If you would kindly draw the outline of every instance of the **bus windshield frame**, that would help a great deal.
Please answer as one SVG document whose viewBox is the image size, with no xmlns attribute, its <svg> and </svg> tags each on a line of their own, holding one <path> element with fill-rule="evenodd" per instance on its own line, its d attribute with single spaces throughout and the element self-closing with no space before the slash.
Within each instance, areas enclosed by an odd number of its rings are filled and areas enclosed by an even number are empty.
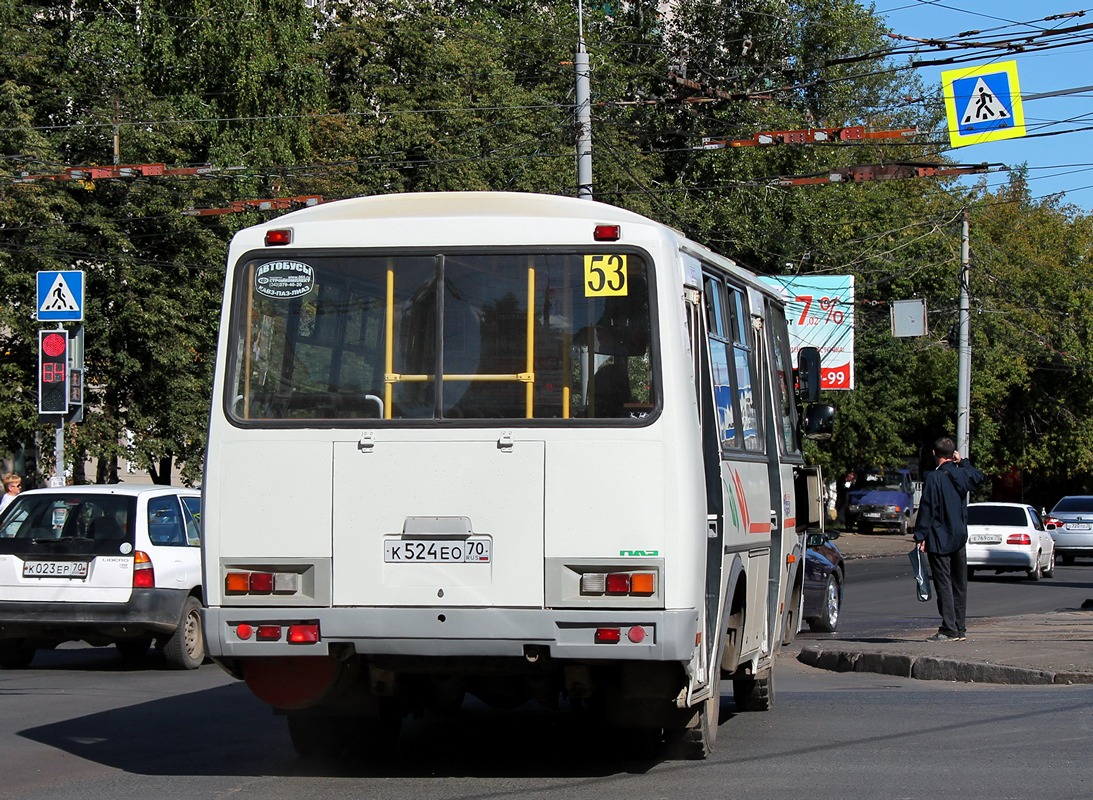
<svg viewBox="0 0 1093 800">
<path fill-rule="evenodd" d="M 367 425 L 492 424 L 499 421 L 557 425 L 648 425 L 661 408 L 657 319 L 652 260 L 639 249 L 618 247 L 556 248 L 528 247 L 264 250 L 245 253 L 236 266 L 224 404 L 228 419 L 238 427 L 357 427 Z"/>
</svg>

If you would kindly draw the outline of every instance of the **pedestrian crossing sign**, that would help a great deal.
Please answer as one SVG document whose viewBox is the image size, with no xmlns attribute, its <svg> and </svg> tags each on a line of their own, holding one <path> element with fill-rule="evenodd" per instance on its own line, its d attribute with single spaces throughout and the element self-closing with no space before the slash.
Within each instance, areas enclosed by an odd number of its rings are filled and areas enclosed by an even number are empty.
<svg viewBox="0 0 1093 800">
<path fill-rule="evenodd" d="M 84 271 L 37 271 L 37 320 L 42 321 L 65 322 L 79 322 L 83 320 L 84 291 Z"/>
<path fill-rule="evenodd" d="M 1018 79 L 1016 60 L 946 71 L 942 73 L 942 83 L 951 147 L 957 147 L 1025 136 L 1026 131 Z"/>
</svg>

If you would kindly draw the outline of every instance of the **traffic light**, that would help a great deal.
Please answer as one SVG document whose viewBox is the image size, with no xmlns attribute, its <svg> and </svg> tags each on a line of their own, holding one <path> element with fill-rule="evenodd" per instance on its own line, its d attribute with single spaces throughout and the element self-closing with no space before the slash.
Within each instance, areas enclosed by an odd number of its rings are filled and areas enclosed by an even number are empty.
<svg viewBox="0 0 1093 800">
<path fill-rule="evenodd" d="M 48 414 L 64 414 L 68 412 L 69 392 L 69 379 L 68 356 L 69 345 L 67 330 L 39 330 L 39 413 Z"/>
</svg>

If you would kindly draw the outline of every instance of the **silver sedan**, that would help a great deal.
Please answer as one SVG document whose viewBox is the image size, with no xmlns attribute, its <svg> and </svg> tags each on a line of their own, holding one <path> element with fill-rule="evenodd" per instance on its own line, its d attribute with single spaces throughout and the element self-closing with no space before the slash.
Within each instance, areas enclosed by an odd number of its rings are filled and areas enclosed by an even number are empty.
<svg viewBox="0 0 1093 800">
<path fill-rule="evenodd" d="M 1064 497 L 1056 504 L 1045 520 L 1050 528 L 1053 522 L 1056 526 L 1051 532 L 1056 544 L 1059 556 L 1064 564 L 1071 564 L 1076 556 L 1093 556 L 1093 496 L 1085 495 L 1073 495 Z"/>
</svg>

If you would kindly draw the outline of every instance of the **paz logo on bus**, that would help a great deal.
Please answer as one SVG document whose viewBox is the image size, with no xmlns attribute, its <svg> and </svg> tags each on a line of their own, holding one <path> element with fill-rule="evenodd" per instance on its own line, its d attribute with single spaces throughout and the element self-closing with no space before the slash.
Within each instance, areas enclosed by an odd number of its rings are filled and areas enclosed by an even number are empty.
<svg viewBox="0 0 1093 800">
<path fill-rule="evenodd" d="M 314 268 L 302 262 L 280 260 L 265 263 L 257 267 L 254 278 L 255 290 L 262 296 L 277 299 L 289 299 L 306 295 L 314 289 L 315 283 Z"/>
<path fill-rule="evenodd" d="M 659 556 L 659 550 L 620 550 L 619 556 L 633 556 L 644 557 Z"/>
</svg>

